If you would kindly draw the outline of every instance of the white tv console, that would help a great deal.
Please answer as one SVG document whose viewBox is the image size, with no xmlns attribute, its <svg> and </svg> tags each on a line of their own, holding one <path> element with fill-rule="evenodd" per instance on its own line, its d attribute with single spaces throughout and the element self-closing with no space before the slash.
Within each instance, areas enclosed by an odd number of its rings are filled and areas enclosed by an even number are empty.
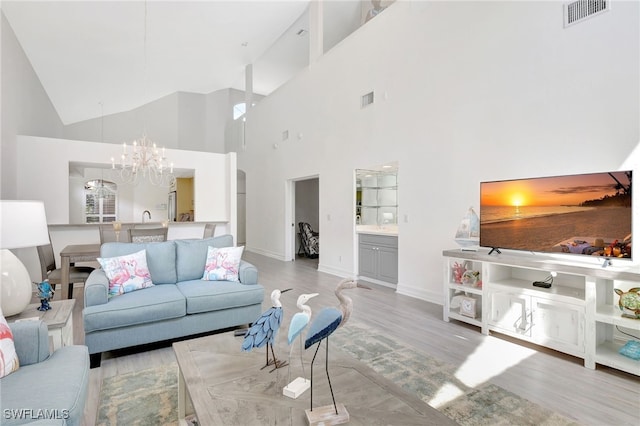
<svg viewBox="0 0 640 426">
<path fill-rule="evenodd" d="M 457 250 L 444 250 L 444 294 L 443 319 L 447 322 L 452 319 L 466 322 L 480 327 L 483 334 L 494 331 L 557 350 L 584 359 L 585 368 L 595 369 L 596 364 L 606 365 L 635 375 L 640 375 L 640 362 L 618 354 L 619 350 L 630 337 L 618 332 L 616 326 L 633 335 L 640 337 L 640 320 L 622 317 L 614 287 L 626 291 L 630 288 L 640 286 L 640 270 L 637 266 L 624 269 L 616 265 L 604 268 L 598 264 L 573 262 L 548 256 L 528 254 L 488 254 L 488 250 L 466 251 Z M 482 285 L 477 287 L 456 282 L 453 270 L 455 263 L 480 273 Z M 553 272 L 558 273 L 549 289 L 532 286 L 533 281 L 544 281 Z M 462 298 L 466 305 L 461 310 L 458 306 Z"/>
</svg>

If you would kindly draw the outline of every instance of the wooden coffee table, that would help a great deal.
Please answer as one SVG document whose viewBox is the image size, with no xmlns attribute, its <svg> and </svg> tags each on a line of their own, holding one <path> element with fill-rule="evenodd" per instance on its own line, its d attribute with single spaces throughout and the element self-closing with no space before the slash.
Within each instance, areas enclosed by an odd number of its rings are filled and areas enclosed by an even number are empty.
<svg viewBox="0 0 640 426">
<path fill-rule="evenodd" d="M 287 366 L 270 373 L 271 368 L 260 369 L 265 363 L 265 348 L 246 353 L 240 350 L 243 337 L 234 337 L 233 331 L 175 343 L 173 347 L 179 367 L 179 417 L 182 423 L 185 415 L 194 413 L 201 425 L 236 424 L 241 425 L 264 424 L 279 424 L 308 425 L 305 410 L 310 408 L 310 390 L 294 400 L 283 395 L 283 389 L 289 382 Z M 360 362 L 331 346 L 329 355 L 331 380 L 337 404 L 343 403 L 350 416 L 349 425 L 397 424 L 408 425 L 424 425 L 429 424 L 452 425 L 456 423 L 415 396 L 408 393 Z M 319 352 L 314 367 L 314 408 L 332 404 L 325 369 L 324 346 Z M 292 361 L 292 380 L 300 373 L 299 358 L 295 349 Z M 288 357 L 289 349 L 285 342 L 284 346 L 276 348 L 276 354 L 281 359 Z M 310 360 L 314 349 L 309 349 L 305 355 L 305 360 Z"/>
</svg>

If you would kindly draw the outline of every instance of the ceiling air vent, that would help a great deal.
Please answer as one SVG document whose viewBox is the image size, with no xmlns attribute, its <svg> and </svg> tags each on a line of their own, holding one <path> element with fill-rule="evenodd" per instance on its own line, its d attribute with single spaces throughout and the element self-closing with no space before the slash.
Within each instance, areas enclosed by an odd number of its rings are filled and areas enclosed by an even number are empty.
<svg viewBox="0 0 640 426">
<path fill-rule="evenodd" d="M 612 0 L 579 0 L 564 4 L 564 26 L 565 28 L 607 11 L 610 9 L 610 4 Z"/>
</svg>

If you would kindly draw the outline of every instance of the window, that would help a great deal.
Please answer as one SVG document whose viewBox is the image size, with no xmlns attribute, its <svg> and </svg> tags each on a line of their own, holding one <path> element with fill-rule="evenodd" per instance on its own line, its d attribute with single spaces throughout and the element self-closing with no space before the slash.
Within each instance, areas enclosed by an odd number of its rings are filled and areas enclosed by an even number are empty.
<svg viewBox="0 0 640 426">
<path fill-rule="evenodd" d="M 85 223 L 95 223 L 112 222 L 117 220 L 116 208 L 117 204 L 117 184 L 109 181 L 105 181 L 101 179 L 97 179 L 86 182 L 84 187 L 85 191 Z"/>
<path fill-rule="evenodd" d="M 234 105 L 233 110 L 233 119 L 236 120 L 241 117 L 246 113 L 246 103 L 242 102 L 244 103 L 239 103 Z"/>
<path fill-rule="evenodd" d="M 247 103 L 244 102 L 236 104 L 233 107 L 233 119 L 236 120 L 239 118 L 243 117 L 246 113 L 246 104 Z M 256 103 L 252 101 L 252 107 L 256 105 Z"/>
</svg>

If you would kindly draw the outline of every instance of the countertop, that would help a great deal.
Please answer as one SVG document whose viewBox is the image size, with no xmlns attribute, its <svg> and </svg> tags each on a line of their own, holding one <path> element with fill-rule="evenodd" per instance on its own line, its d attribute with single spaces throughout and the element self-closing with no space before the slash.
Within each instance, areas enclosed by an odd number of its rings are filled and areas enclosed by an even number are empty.
<svg viewBox="0 0 640 426">
<path fill-rule="evenodd" d="M 163 224 L 163 222 L 157 221 L 150 221 L 148 222 L 121 222 L 122 226 L 127 227 L 136 227 L 140 228 L 147 227 L 161 227 Z M 168 222 L 168 227 L 177 226 L 195 225 L 218 224 L 224 224 L 228 222 L 224 221 L 194 221 L 179 222 Z M 92 228 L 105 225 L 109 225 L 112 223 L 79 223 L 77 224 L 48 224 L 49 227 L 55 227 L 59 228 L 68 227 L 81 227 Z"/>
<path fill-rule="evenodd" d="M 397 225 L 380 226 L 372 225 L 356 225 L 356 233 L 359 234 L 385 235 L 390 236 L 398 236 L 398 229 Z"/>
</svg>

